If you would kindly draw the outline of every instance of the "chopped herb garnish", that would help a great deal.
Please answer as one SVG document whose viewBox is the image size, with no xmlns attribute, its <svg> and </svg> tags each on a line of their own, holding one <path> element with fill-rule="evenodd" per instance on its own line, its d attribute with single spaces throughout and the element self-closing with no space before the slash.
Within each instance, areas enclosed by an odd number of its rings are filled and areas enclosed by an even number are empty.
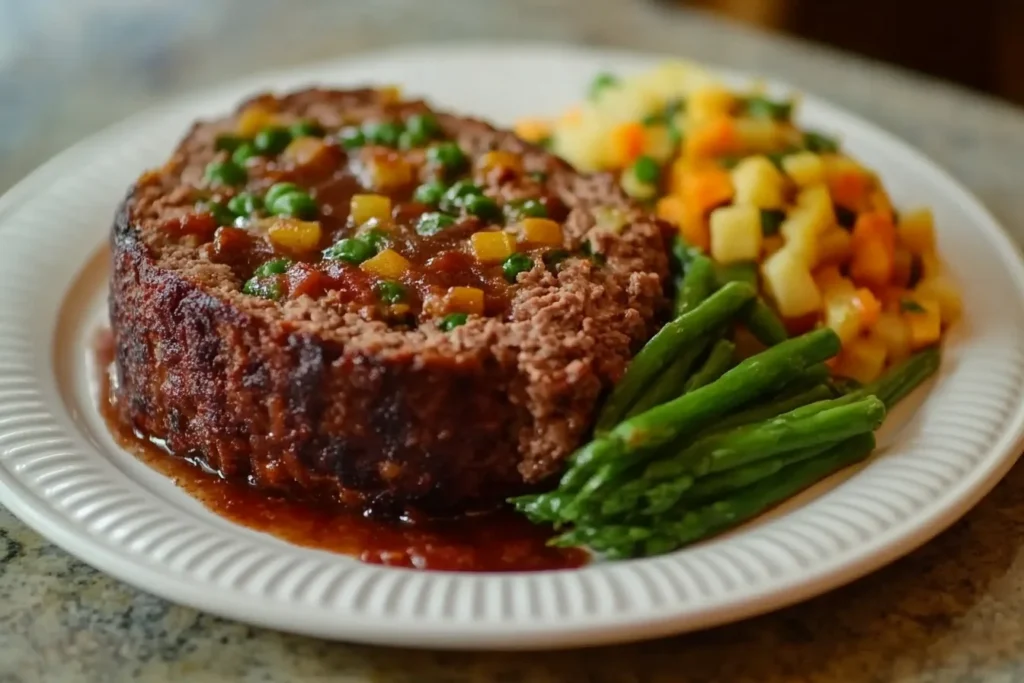
<svg viewBox="0 0 1024 683">
<path fill-rule="evenodd" d="M 823 134 L 811 131 L 804 133 L 803 139 L 804 147 L 809 151 L 821 154 L 834 153 L 839 150 L 839 144 L 836 139 Z"/>
<path fill-rule="evenodd" d="M 756 96 L 745 99 L 744 107 L 747 114 L 753 118 L 766 119 L 770 119 L 778 121 L 788 121 L 792 115 L 793 105 L 792 101 L 777 101 L 761 96 Z"/>
<path fill-rule="evenodd" d="M 902 312 L 917 313 L 925 313 L 926 309 L 922 307 L 919 303 L 911 299 L 900 299 L 900 309 Z"/>
<path fill-rule="evenodd" d="M 605 89 L 618 83 L 618 79 L 614 74 L 603 72 L 596 75 L 591 84 L 588 91 L 588 95 L 590 99 L 596 99 Z"/>
</svg>

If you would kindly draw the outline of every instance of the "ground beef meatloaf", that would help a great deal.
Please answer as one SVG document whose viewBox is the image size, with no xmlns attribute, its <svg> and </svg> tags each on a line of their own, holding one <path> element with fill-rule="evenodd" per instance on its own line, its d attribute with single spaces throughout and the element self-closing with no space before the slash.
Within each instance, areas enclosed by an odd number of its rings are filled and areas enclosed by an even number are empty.
<svg viewBox="0 0 1024 683">
<path fill-rule="evenodd" d="M 620 377 L 631 354 L 652 333 L 668 265 L 661 226 L 631 205 L 610 176 L 581 176 L 556 157 L 479 121 L 433 112 L 421 101 L 402 101 L 392 89 L 312 90 L 253 98 L 228 118 L 196 124 L 164 166 L 141 175 L 118 213 L 112 235 L 114 265 L 109 307 L 116 349 L 116 404 L 121 418 L 140 431 L 228 476 L 281 494 L 327 496 L 358 505 L 405 505 L 441 512 L 488 504 L 551 477 L 586 433 L 602 391 Z"/>
</svg>

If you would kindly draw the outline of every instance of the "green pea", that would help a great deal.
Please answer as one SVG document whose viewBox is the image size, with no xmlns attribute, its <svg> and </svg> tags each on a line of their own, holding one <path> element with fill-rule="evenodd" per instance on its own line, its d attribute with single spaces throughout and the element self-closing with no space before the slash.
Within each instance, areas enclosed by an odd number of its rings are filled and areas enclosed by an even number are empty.
<svg viewBox="0 0 1024 683">
<path fill-rule="evenodd" d="M 836 153 L 839 149 L 839 144 L 836 139 L 817 132 L 812 131 L 804 133 L 803 140 L 805 148 L 810 151 L 821 154 L 830 153 Z"/>
<path fill-rule="evenodd" d="M 276 278 L 268 277 L 253 277 L 246 282 L 243 287 L 243 293 L 249 295 L 271 300 L 276 300 L 280 298 L 281 294 L 281 288 L 280 284 Z"/>
<path fill-rule="evenodd" d="M 407 131 L 414 133 L 426 139 L 437 137 L 442 132 L 435 116 L 430 113 L 422 113 L 420 114 L 414 114 L 408 117 L 405 122 Z"/>
<path fill-rule="evenodd" d="M 588 93 L 589 99 L 596 99 L 605 89 L 618 83 L 618 78 L 614 75 L 603 71 L 595 76 L 589 87 Z"/>
<path fill-rule="evenodd" d="M 249 142 L 243 142 L 239 147 L 234 150 L 231 157 L 232 162 L 240 166 L 244 167 L 248 159 L 259 155 L 253 143 Z"/>
<path fill-rule="evenodd" d="M 344 148 L 350 150 L 360 148 L 366 144 L 366 137 L 361 129 L 354 127 L 348 127 L 341 130 L 338 137 L 341 144 Z"/>
<path fill-rule="evenodd" d="M 345 238 L 324 250 L 323 255 L 327 260 L 341 261 L 355 265 L 360 264 L 375 255 L 375 249 L 368 242 L 357 238 Z"/>
<path fill-rule="evenodd" d="M 417 222 L 416 229 L 417 234 L 424 236 L 431 236 L 439 233 L 455 224 L 455 219 L 445 214 L 434 212 L 422 214 Z"/>
<path fill-rule="evenodd" d="M 247 140 L 239 136 L 231 134 L 221 134 L 215 140 L 215 149 L 219 151 L 224 151 L 233 152 Z"/>
<path fill-rule="evenodd" d="M 451 213 L 457 213 L 465 204 L 467 199 L 472 196 L 478 196 L 483 194 L 483 189 L 469 181 L 458 181 L 451 186 L 444 194 L 439 203 L 440 208 L 444 211 Z"/>
<path fill-rule="evenodd" d="M 244 167 L 230 161 L 223 162 L 212 162 L 208 164 L 205 170 L 205 179 L 212 184 L 218 184 L 235 186 L 244 184 L 248 180 L 248 175 Z"/>
<path fill-rule="evenodd" d="M 262 208 L 262 202 L 259 197 L 247 192 L 243 192 L 235 196 L 229 201 L 227 206 L 235 215 L 245 217 L 251 216 Z"/>
<path fill-rule="evenodd" d="M 219 202 L 208 202 L 205 206 L 205 211 L 213 216 L 219 225 L 224 226 L 233 224 L 235 219 L 235 215 L 231 209 Z"/>
<path fill-rule="evenodd" d="M 521 273 L 530 271 L 533 267 L 534 263 L 532 259 L 525 254 L 519 253 L 514 253 L 504 260 L 502 267 L 503 273 L 506 280 L 510 283 L 515 283 L 518 275 Z"/>
<path fill-rule="evenodd" d="M 292 191 L 279 196 L 271 203 L 267 205 L 269 212 L 274 215 L 294 217 L 304 220 L 311 220 L 319 214 L 319 207 L 310 195 L 302 191 Z"/>
<path fill-rule="evenodd" d="M 373 122 L 362 125 L 362 129 L 367 141 L 373 144 L 389 147 L 397 147 L 403 129 L 400 124 L 393 122 Z"/>
<path fill-rule="evenodd" d="M 413 199 L 417 202 L 429 205 L 437 205 L 441 200 L 444 195 L 447 188 L 442 182 L 434 181 L 420 185 L 414 192 Z"/>
<path fill-rule="evenodd" d="M 377 228 L 373 228 L 359 238 L 365 241 L 378 253 L 389 247 L 391 243 L 389 236 L 383 231 Z"/>
<path fill-rule="evenodd" d="M 452 142 L 442 142 L 427 149 L 427 159 L 430 164 L 443 168 L 446 172 L 453 173 L 457 172 L 465 168 L 468 162 L 466 155 L 456 143 Z"/>
<path fill-rule="evenodd" d="M 402 284 L 392 281 L 383 281 L 378 283 L 375 288 L 378 295 L 382 301 L 391 304 L 396 304 L 401 302 L 406 296 L 406 289 Z"/>
<path fill-rule="evenodd" d="M 565 261 L 569 256 L 569 252 L 563 249 L 555 249 L 547 252 L 543 255 L 542 259 L 548 270 L 555 272 L 564 260 Z"/>
<path fill-rule="evenodd" d="M 785 212 L 780 210 L 768 210 L 762 209 L 760 213 L 762 232 L 764 236 L 771 236 L 777 234 L 786 217 Z"/>
<path fill-rule="evenodd" d="M 292 136 L 288 129 L 276 126 L 266 128 L 258 132 L 254 138 L 253 143 L 256 149 L 261 155 L 268 156 L 275 156 L 284 150 L 292 140 Z"/>
<path fill-rule="evenodd" d="M 289 259 L 285 258 L 278 258 L 269 260 L 260 265 L 254 272 L 254 277 L 259 278 L 282 274 L 286 272 L 293 262 Z"/>
<path fill-rule="evenodd" d="M 646 156 L 640 156 L 633 165 L 633 172 L 637 180 L 646 184 L 654 184 L 658 183 L 661 173 L 660 165 L 650 157 Z"/>
<path fill-rule="evenodd" d="M 546 206 L 540 201 L 536 199 L 526 199 L 524 200 L 516 200 L 506 205 L 505 209 L 509 220 L 514 221 L 521 220 L 524 218 L 547 218 L 548 214 Z"/>
<path fill-rule="evenodd" d="M 326 134 L 324 128 L 314 120 L 306 119 L 295 123 L 289 127 L 289 132 L 293 138 L 306 137 L 322 137 Z"/>
<path fill-rule="evenodd" d="M 289 193 L 303 190 L 297 185 L 290 182 L 282 182 L 272 185 L 266 192 L 264 198 L 264 203 L 268 207 L 276 202 L 279 197 Z"/>
<path fill-rule="evenodd" d="M 502 217 L 502 211 L 496 201 L 491 198 L 481 194 L 468 196 L 464 201 L 464 207 L 469 214 L 489 221 L 499 221 Z"/>
<path fill-rule="evenodd" d="M 466 323 L 468 319 L 468 315 L 465 313 L 454 313 L 444 316 L 438 324 L 438 327 L 443 331 L 448 332 Z"/>
<path fill-rule="evenodd" d="M 429 139 L 427 136 L 408 130 L 401 132 L 398 141 L 398 147 L 403 150 L 407 150 L 422 147 L 428 143 Z"/>
<path fill-rule="evenodd" d="M 770 119 L 780 121 L 788 121 L 791 117 L 794 104 L 790 101 L 776 101 L 765 97 L 757 96 L 748 98 L 745 102 L 745 110 L 748 115 L 754 118 L 763 119 Z"/>
</svg>

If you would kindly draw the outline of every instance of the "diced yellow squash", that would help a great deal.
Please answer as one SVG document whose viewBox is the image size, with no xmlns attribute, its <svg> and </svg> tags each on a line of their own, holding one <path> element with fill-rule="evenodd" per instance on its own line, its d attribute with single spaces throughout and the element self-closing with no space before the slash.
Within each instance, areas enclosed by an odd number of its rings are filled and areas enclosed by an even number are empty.
<svg viewBox="0 0 1024 683">
<path fill-rule="evenodd" d="M 525 218 L 520 223 L 521 232 L 523 241 L 534 244 L 547 245 L 551 246 L 556 245 L 561 245 L 563 241 L 563 237 L 561 225 L 557 222 L 549 219 L 541 218 Z"/>
<path fill-rule="evenodd" d="M 951 280 L 943 275 L 923 279 L 914 289 L 913 296 L 933 300 L 938 304 L 943 325 L 948 326 L 959 320 L 962 315 L 963 307 L 962 301 L 959 291 Z"/>
<path fill-rule="evenodd" d="M 677 141 L 670 132 L 667 126 L 660 125 L 646 127 L 645 132 L 645 137 L 643 154 L 653 159 L 661 165 L 671 160 L 677 149 Z"/>
<path fill-rule="evenodd" d="M 257 103 L 248 106 L 241 113 L 236 123 L 235 131 L 239 136 L 249 138 L 253 137 L 263 129 L 274 124 L 276 120 L 275 113 L 265 106 Z"/>
<path fill-rule="evenodd" d="M 689 119 L 696 122 L 703 122 L 730 114 L 736 101 L 735 95 L 727 88 L 721 85 L 710 84 L 696 88 L 688 98 L 686 111 Z"/>
<path fill-rule="evenodd" d="M 852 238 L 849 232 L 833 224 L 819 236 L 815 252 L 816 260 L 816 265 L 829 264 L 840 264 L 848 260 L 852 252 Z"/>
<path fill-rule="evenodd" d="M 759 210 L 754 206 L 733 205 L 716 209 L 710 215 L 711 256 L 720 263 L 731 263 L 757 260 L 761 252 L 763 235 L 762 234 Z"/>
<path fill-rule="evenodd" d="M 903 316 L 909 330 L 911 350 L 916 350 L 938 342 L 941 336 L 941 329 L 942 321 L 940 307 L 936 300 L 915 295 L 911 300 L 920 310 L 906 310 L 907 306 L 904 306 Z"/>
<path fill-rule="evenodd" d="M 350 216 L 355 226 L 361 226 L 373 221 L 376 225 L 385 226 L 391 223 L 392 211 L 391 199 L 387 196 L 378 194 L 355 194 L 350 201 Z"/>
<path fill-rule="evenodd" d="M 515 173 L 521 173 L 523 169 L 522 160 L 521 156 L 511 152 L 499 150 L 492 150 L 482 155 L 477 162 L 477 168 L 485 174 L 497 168 L 507 169 Z"/>
<path fill-rule="evenodd" d="M 389 192 L 410 185 L 414 179 L 413 170 L 409 162 L 396 154 L 389 152 L 385 154 L 376 154 L 370 158 L 366 165 L 366 173 L 368 177 L 370 187 L 381 192 Z"/>
<path fill-rule="evenodd" d="M 918 209 L 901 214 L 899 223 L 897 227 L 897 235 L 899 242 L 912 253 L 920 256 L 934 252 L 936 243 L 934 228 L 934 219 L 930 209 Z"/>
<path fill-rule="evenodd" d="M 546 120 L 537 118 L 524 118 L 518 120 L 514 126 L 514 131 L 518 137 L 528 142 L 535 143 L 540 142 L 551 135 L 552 129 L 551 123 Z"/>
<path fill-rule="evenodd" d="M 410 263 L 402 256 L 392 249 L 385 249 L 369 259 L 363 262 L 360 266 L 362 270 L 382 278 L 393 279 L 398 279 L 409 269 Z"/>
<path fill-rule="evenodd" d="M 304 221 L 293 218 L 275 218 L 269 227 L 267 234 L 269 239 L 274 246 L 295 253 L 305 253 L 317 249 L 321 241 L 322 233 L 320 223 L 313 221 Z"/>
<path fill-rule="evenodd" d="M 844 345 L 858 337 L 863 327 L 863 322 L 860 312 L 854 303 L 853 296 L 833 292 L 830 296 L 826 297 L 824 304 L 825 309 L 824 324 L 835 332 Z"/>
<path fill-rule="evenodd" d="M 474 256 L 482 263 L 498 263 L 503 261 L 515 252 L 516 240 L 512 234 L 502 231 L 483 231 L 472 234 L 470 240 Z"/>
<path fill-rule="evenodd" d="M 299 137 L 292 141 L 281 154 L 282 159 L 298 167 L 306 167 L 316 165 L 326 160 L 329 153 L 327 144 L 321 139 L 316 137 Z"/>
<path fill-rule="evenodd" d="M 821 295 L 808 267 L 801 255 L 792 251 L 787 246 L 764 261 L 762 268 L 765 285 L 775 302 L 780 314 L 787 318 L 798 318 L 821 310 L 822 302 Z"/>
<path fill-rule="evenodd" d="M 777 209 L 783 205 L 783 178 L 775 165 L 764 156 L 757 155 L 746 157 L 732 170 L 731 176 L 735 194 L 735 202 L 763 209 Z"/>
<path fill-rule="evenodd" d="M 887 311 L 880 314 L 878 319 L 871 329 L 870 336 L 885 345 L 890 362 L 897 362 L 907 357 L 910 353 L 910 330 L 904 318 L 897 312 Z"/>
<path fill-rule="evenodd" d="M 785 129 L 775 121 L 768 119 L 739 118 L 735 120 L 735 132 L 740 148 L 749 153 L 763 153 L 776 150 L 783 145 Z"/>
<path fill-rule="evenodd" d="M 457 286 L 449 288 L 446 298 L 446 307 L 449 312 L 457 312 L 481 315 L 484 311 L 484 291 L 478 288 L 472 287 Z"/>
<path fill-rule="evenodd" d="M 862 383 L 870 383 L 879 377 L 884 369 L 887 356 L 887 348 L 881 341 L 868 337 L 862 337 L 845 344 L 837 362 L 835 369 L 836 374 L 854 379 Z"/>
<path fill-rule="evenodd" d="M 807 187 L 823 182 L 825 169 L 821 157 L 813 152 L 801 152 L 784 157 L 782 162 L 783 170 L 799 187 Z"/>
</svg>

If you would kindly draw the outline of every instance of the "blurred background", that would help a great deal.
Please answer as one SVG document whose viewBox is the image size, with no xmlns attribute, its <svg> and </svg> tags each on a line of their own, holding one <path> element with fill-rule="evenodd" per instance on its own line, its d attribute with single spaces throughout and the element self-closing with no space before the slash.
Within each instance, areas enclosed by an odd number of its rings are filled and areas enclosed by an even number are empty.
<svg viewBox="0 0 1024 683">
<path fill-rule="evenodd" d="M 758 47 L 757 31 L 785 34 L 920 71 L 1020 104 L 1024 99 L 1024 0 L 972 0 L 968 4 L 913 0 L 368 0 L 0 0 L 0 192 L 50 156 L 91 132 L 174 94 L 252 72 L 406 43 L 453 40 L 535 40 L 618 46 L 680 54 L 725 64 L 772 67 L 769 53 Z M 715 43 L 722 21 L 752 28 L 749 42 Z"/>
</svg>

